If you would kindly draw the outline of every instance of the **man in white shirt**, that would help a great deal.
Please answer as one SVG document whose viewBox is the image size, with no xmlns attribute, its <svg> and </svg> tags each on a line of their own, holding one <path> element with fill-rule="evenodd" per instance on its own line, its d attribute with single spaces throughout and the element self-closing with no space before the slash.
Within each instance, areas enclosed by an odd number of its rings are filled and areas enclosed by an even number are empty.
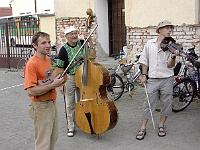
<svg viewBox="0 0 200 150">
<path fill-rule="evenodd" d="M 139 60 L 142 65 L 142 70 L 141 83 L 146 86 L 147 91 L 150 104 L 151 108 L 149 108 L 148 102 L 144 100 L 143 111 L 143 117 L 140 130 L 137 134 L 136 139 L 140 140 L 144 139 L 144 138 L 146 134 L 146 127 L 148 120 L 152 117 L 150 113 L 150 109 L 151 109 L 153 113 L 155 111 L 157 102 L 159 98 L 162 104 L 162 106 L 160 120 L 158 127 L 158 136 L 162 137 L 166 135 L 165 129 L 164 125 L 168 115 L 170 115 L 172 111 L 172 106 L 171 106 L 173 90 L 174 73 L 173 68 L 175 65 L 175 60 L 177 55 L 179 55 L 179 51 L 177 50 L 173 53 L 171 53 L 168 49 L 167 51 L 163 51 L 160 46 L 161 42 L 167 37 L 170 37 L 170 35 L 174 27 L 169 21 L 165 20 L 159 23 L 157 28 L 156 31 L 159 35 L 157 38 L 149 40 L 144 47 Z M 147 81 L 147 70 L 148 72 L 148 77 L 149 79 Z"/>
</svg>

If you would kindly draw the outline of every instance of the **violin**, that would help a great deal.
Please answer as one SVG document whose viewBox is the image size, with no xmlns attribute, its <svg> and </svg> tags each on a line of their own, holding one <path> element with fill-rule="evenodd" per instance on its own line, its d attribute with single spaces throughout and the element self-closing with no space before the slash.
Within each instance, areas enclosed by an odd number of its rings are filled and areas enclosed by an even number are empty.
<svg viewBox="0 0 200 150">
<path fill-rule="evenodd" d="M 182 45 L 181 45 L 177 43 L 176 42 L 172 37 L 165 37 L 164 39 L 160 44 L 160 46 L 163 51 L 167 51 L 168 50 L 172 53 L 174 53 L 174 51 L 178 50 L 182 53 L 186 55 L 186 54 L 183 50 L 183 49 Z"/>
<path fill-rule="evenodd" d="M 60 75 L 59 79 L 60 78 L 64 77 L 64 82 L 62 83 L 65 83 L 67 79 L 67 75 L 65 74 L 63 74 L 63 69 L 61 68 L 57 68 L 55 69 L 54 69 L 48 78 L 44 80 L 38 80 L 38 85 L 46 85 L 52 83 L 57 76 Z M 52 95 L 54 91 L 55 90 L 51 90 L 46 93 L 42 95 L 36 97 L 41 101 L 48 100 Z"/>
<path fill-rule="evenodd" d="M 191 55 L 188 55 L 185 51 L 184 53 L 183 49 L 182 45 L 181 45 L 177 43 L 176 42 L 172 37 L 165 37 L 165 38 L 160 44 L 160 46 L 163 51 L 167 51 L 168 50 L 172 53 L 174 53 L 174 51 L 178 50 L 183 54 L 186 56 L 187 60 L 188 60 L 193 64 L 197 63 L 196 62 L 196 57 Z"/>
<path fill-rule="evenodd" d="M 106 131 L 115 127 L 117 123 L 118 117 L 118 111 L 113 100 L 110 100 L 107 95 L 107 87 L 110 82 L 110 75 L 108 70 L 103 66 L 97 62 L 94 58 L 87 54 L 87 50 L 85 50 L 85 55 L 88 55 L 84 61 L 84 64 L 81 65 L 76 72 L 75 77 L 76 86 L 79 88 L 80 93 L 80 97 L 79 102 L 76 103 L 75 108 L 75 117 L 76 123 L 81 130 L 89 134 L 100 134 L 106 132 Z M 87 25 L 91 22 L 90 19 L 87 19 Z M 88 18 L 92 18 L 90 15 Z"/>
<path fill-rule="evenodd" d="M 68 66 L 65 70 L 61 68 L 58 68 L 58 67 L 55 69 L 53 71 L 47 79 L 43 80 L 38 80 L 38 84 L 41 85 L 46 85 L 52 83 L 57 76 L 60 75 L 59 78 L 65 77 L 64 78 L 64 82 L 62 83 L 65 83 L 67 79 L 67 77 L 66 73 L 71 69 L 77 65 L 80 64 L 82 64 L 84 60 L 83 58 L 79 58 L 79 59 L 74 62 L 75 63 L 70 63 L 70 65 L 68 65 Z M 53 93 L 54 91 L 55 90 L 51 90 L 46 93 L 42 95 L 36 97 L 38 98 L 38 99 L 42 101 L 45 100 L 49 99 Z M 74 59 L 75 61 L 75 58 Z"/>
</svg>

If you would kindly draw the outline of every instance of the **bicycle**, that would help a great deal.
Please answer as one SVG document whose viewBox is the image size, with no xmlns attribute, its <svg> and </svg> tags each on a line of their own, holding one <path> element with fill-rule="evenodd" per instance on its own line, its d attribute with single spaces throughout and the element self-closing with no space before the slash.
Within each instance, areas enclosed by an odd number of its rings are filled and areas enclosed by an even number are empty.
<svg viewBox="0 0 200 150">
<path fill-rule="evenodd" d="M 181 55 L 180 56 L 181 59 L 177 64 L 174 69 L 174 74 L 175 78 L 177 81 L 177 82 L 181 79 L 179 78 L 187 77 L 194 73 L 195 69 L 195 68 L 192 64 L 188 58 L 190 57 L 190 59 L 192 58 L 194 60 L 198 60 L 198 55 L 195 53 L 194 48 L 195 50 L 195 45 L 194 47 L 187 50 L 186 53 L 187 56 Z"/>
<path fill-rule="evenodd" d="M 107 86 L 108 96 L 111 99 L 115 101 L 119 99 L 123 94 L 123 93 L 128 92 L 129 94 L 129 96 L 131 96 L 131 92 L 134 88 L 134 83 L 138 78 L 141 74 L 141 67 L 138 68 L 135 72 L 131 72 L 131 70 L 133 66 L 138 64 L 139 56 L 141 55 L 137 55 L 136 57 L 137 59 L 136 61 L 128 64 L 124 64 L 119 62 L 119 63 L 113 70 L 112 68 L 108 69 L 110 71 L 111 77 L 111 81 L 109 85 Z M 124 82 L 122 78 L 118 73 L 121 68 L 122 74 L 123 72 L 123 77 L 125 77 L 125 81 Z M 115 57 L 115 59 L 119 59 L 119 55 L 111 55 Z M 125 90 L 126 88 L 126 92 Z"/>
<path fill-rule="evenodd" d="M 25 58 L 21 58 L 18 63 L 17 66 L 17 71 L 19 75 L 23 78 L 24 78 L 24 69 L 26 64 L 29 59 L 33 56 L 32 49 L 27 49 L 29 50 L 21 50 L 21 54 L 22 53 L 26 51 L 29 53 L 25 54 L 22 54 L 27 56 Z"/>
<path fill-rule="evenodd" d="M 189 49 L 189 53 L 186 54 L 188 55 L 183 57 L 185 57 L 185 61 L 188 61 L 193 64 L 191 65 L 188 63 L 184 63 L 182 70 L 181 68 L 180 74 L 176 77 L 175 78 L 176 82 L 174 83 L 173 90 L 173 94 L 172 111 L 174 112 L 178 112 L 182 111 L 188 107 L 193 100 L 194 97 L 197 96 L 199 97 L 198 93 L 200 92 L 199 86 L 200 80 L 199 70 L 200 66 L 200 62 L 196 61 L 198 60 L 198 56 L 195 54 L 194 49 L 194 48 L 191 49 Z M 188 58 L 189 55 L 189 60 Z"/>
</svg>

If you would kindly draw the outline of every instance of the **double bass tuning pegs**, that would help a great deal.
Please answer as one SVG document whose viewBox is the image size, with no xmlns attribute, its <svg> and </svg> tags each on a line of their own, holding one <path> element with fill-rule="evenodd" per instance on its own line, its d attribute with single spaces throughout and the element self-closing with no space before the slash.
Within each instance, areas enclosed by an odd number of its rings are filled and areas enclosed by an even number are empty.
<svg viewBox="0 0 200 150">
<path fill-rule="evenodd" d="M 91 8 L 88 8 L 86 12 L 87 15 L 92 16 L 93 16 L 93 12 Z"/>
<path fill-rule="evenodd" d="M 89 9 L 87 9 L 86 13 L 88 16 L 87 21 L 86 19 L 86 24 L 89 29 L 91 26 L 91 24 L 94 20 L 94 16 L 93 11 L 90 7 Z"/>
</svg>

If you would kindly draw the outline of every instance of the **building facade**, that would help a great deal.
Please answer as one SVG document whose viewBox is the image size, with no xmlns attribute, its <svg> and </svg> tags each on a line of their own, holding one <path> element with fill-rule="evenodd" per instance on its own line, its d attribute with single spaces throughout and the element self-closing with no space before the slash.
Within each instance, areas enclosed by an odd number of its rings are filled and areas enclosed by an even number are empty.
<svg viewBox="0 0 200 150">
<path fill-rule="evenodd" d="M 63 33 L 65 28 L 70 25 L 76 26 L 79 30 L 81 36 L 87 18 L 86 11 L 88 8 L 92 8 L 94 12 L 95 18 L 94 24 L 98 24 L 98 28 L 93 35 L 94 41 L 100 44 L 96 47 L 97 51 L 100 51 L 99 47 L 101 47 L 101 51 L 105 52 L 108 56 L 119 53 L 119 50 L 127 46 L 128 56 L 129 60 L 133 59 L 136 53 L 141 52 L 146 41 L 159 35 L 155 31 L 158 22 L 165 20 L 171 21 L 175 26 L 172 36 L 179 43 L 183 45 L 184 49 L 191 48 L 194 44 L 198 55 L 200 55 L 199 49 L 200 45 L 200 4 L 199 0 L 167 0 L 169 1 L 161 0 L 145 0 L 141 1 L 135 0 L 75 0 L 46 0 L 45 2 L 42 0 L 32 0 L 32 8 L 28 2 L 28 7 L 25 6 L 27 0 L 16 0 L 12 2 L 13 14 L 19 12 L 19 10 L 25 12 L 32 11 L 43 12 L 48 11 L 53 12 L 54 16 L 41 18 L 41 29 L 49 33 L 58 47 L 62 46 L 66 41 Z M 23 10 L 22 7 L 18 8 L 19 3 L 24 5 Z"/>
</svg>

